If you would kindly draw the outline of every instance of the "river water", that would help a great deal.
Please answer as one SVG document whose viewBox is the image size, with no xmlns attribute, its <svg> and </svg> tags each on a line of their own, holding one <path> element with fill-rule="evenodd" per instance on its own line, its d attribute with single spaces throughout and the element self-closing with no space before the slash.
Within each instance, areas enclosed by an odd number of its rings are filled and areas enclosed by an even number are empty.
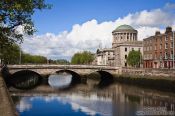
<svg viewBox="0 0 175 116">
<path fill-rule="evenodd" d="M 22 116 L 125 116 L 148 115 L 155 115 L 164 113 L 164 115 L 174 115 L 175 107 L 175 94 L 166 92 L 161 92 L 156 90 L 146 89 L 134 86 L 117 83 L 113 83 L 105 87 L 99 87 L 99 81 L 95 80 L 89 79 L 83 82 L 65 89 L 63 88 L 59 89 L 60 85 L 67 86 L 70 82 L 70 76 L 68 76 L 67 80 L 63 79 L 60 79 L 55 75 L 57 78 L 54 79 L 52 74 L 48 84 L 42 84 L 38 86 L 31 90 L 18 90 L 10 87 L 10 92 L 16 108 L 17 112 Z M 57 86 L 56 84 L 57 81 L 59 81 Z M 65 81 L 61 84 L 60 81 Z"/>
</svg>

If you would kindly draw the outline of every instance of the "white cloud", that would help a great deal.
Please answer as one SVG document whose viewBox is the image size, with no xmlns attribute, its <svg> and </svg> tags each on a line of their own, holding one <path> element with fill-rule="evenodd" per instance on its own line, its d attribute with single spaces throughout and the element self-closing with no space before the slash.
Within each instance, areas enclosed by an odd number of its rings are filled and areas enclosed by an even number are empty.
<svg viewBox="0 0 175 116">
<path fill-rule="evenodd" d="M 26 37 L 26 38 L 23 44 L 23 48 L 25 52 L 29 52 L 29 53 L 42 55 L 53 59 L 62 58 L 70 59 L 73 54 L 79 51 L 88 50 L 95 52 L 98 47 L 99 47 L 100 43 L 102 43 L 103 47 L 111 47 L 112 39 L 112 34 L 111 32 L 118 26 L 122 24 L 127 24 L 132 26 L 136 29 L 138 30 L 138 39 L 141 40 L 144 38 L 155 34 L 155 31 L 159 31 L 164 32 L 164 28 L 167 26 L 171 26 L 175 27 L 175 23 L 174 18 L 175 18 L 175 14 L 173 13 L 175 9 L 175 4 L 172 4 L 168 3 L 161 9 L 145 10 L 138 12 L 134 13 L 130 13 L 126 16 L 122 18 L 121 17 L 117 19 L 114 21 L 108 21 L 100 23 L 99 24 L 97 20 L 93 19 L 82 24 L 77 24 L 73 25 L 72 30 L 69 32 L 65 31 L 56 35 L 56 34 L 51 33 L 47 33 L 43 35 L 35 35 L 31 37 Z"/>
</svg>

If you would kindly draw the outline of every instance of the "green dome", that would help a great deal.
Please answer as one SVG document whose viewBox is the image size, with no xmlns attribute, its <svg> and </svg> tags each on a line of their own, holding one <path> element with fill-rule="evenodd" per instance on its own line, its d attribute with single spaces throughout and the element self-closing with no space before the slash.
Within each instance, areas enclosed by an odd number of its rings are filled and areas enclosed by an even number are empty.
<svg viewBox="0 0 175 116">
<path fill-rule="evenodd" d="M 136 30 L 134 28 L 129 25 L 124 24 L 126 25 L 121 25 L 117 27 L 114 31 L 127 30 Z"/>
</svg>

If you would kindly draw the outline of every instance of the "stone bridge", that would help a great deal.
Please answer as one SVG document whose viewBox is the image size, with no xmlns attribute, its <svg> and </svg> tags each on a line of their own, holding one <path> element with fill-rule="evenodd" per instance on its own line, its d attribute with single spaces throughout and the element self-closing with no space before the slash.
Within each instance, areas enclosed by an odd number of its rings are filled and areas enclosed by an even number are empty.
<svg viewBox="0 0 175 116">
<path fill-rule="evenodd" d="M 53 74 L 57 72 L 65 70 L 74 72 L 80 75 L 88 74 L 99 71 L 103 71 L 107 72 L 111 74 L 118 74 L 120 73 L 120 69 L 119 67 L 103 66 L 86 65 L 8 65 L 9 70 L 12 74 L 19 71 L 24 70 L 30 70 L 36 72 L 41 75 Z"/>
</svg>

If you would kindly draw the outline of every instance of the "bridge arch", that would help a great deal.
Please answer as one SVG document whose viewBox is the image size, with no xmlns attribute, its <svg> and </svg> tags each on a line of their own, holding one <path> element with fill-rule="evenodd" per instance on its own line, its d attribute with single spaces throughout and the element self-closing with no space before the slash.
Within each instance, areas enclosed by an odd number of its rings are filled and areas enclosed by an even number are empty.
<svg viewBox="0 0 175 116">
<path fill-rule="evenodd" d="M 34 71 L 30 70 L 21 70 L 19 71 L 18 71 L 12 74 L 11 77 L 10 81 L 11 81 L 12 86 L 18 89 L 30 89 L 35 87 L 40 84 L 42 77 L 40 74 Z"/>
<path fill-rule="evenodd" d="M 107 71 L 103 70 L 97 70 L 99 71 L 95 71 L 98 72 L 100 74 L 101 78 L 101 80 L 109 79 L 113 80 L 113 75 Z"/>
<path fill-rule="evenodd" d="M 80 74 L 79 74 L 76 72 L 72 70 L 64 69 L 62 70 L 60 70 L 56 71 L 57 74 L 65 72 L 71 74 L 72 76 L 72 80 L 71 85 L 73 85 L 81 82 L 81 78 Z"/>
<path fill-rule="evenodd" d="M 112 84 L 114 80 L 113 77 L 113 76 L 110 72 L 103 70 L 99 70 L 95 71 L 90 74 L 89 73 L 89 78 L 90 78 L 94 79 L 95 76 L 95 79 L 100 80 L 99 81 L 97 85 L 95 85 L 95 87 L 102 88 L 106 87 Z M 92 77 L 90 76 L 92 73 Z"/>
</svg>

